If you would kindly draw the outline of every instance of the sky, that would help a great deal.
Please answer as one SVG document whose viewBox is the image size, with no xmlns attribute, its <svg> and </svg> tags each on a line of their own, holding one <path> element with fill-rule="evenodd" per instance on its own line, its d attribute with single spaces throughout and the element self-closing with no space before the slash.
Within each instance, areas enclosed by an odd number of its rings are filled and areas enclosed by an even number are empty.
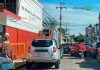
<svg viewBox="0 0 100 70">
<path fill-rule="evenodd" d="M 60 13 L 59 9 L 56 9 L 56 7 L 59 7 L 61 1 L 62 2 L 65 4 L 62 6 L 67 7 L 67 9 L 63 9 L 62 14 L 62 27 L 65 28 L 66 28 L 66 23 L 69 29 L 69 33 L 72 34 L 76 34 L 76 35 L 80 33 L 85 34 L 85 28 L 91 24 L 94 25 L 98 23 L 98 15 L 99 17 L 98 13 L 100 12 L 100 0 L 38 0 L 42 5 L 45 10 L 53 17 L 57 20 L 59 21 L 59 13 Z M 90 10 L 80 9 L 71 9 L 74 7 L 82 8 L 88 6 L 90 6 L 91 8 Z"/>
</svg>

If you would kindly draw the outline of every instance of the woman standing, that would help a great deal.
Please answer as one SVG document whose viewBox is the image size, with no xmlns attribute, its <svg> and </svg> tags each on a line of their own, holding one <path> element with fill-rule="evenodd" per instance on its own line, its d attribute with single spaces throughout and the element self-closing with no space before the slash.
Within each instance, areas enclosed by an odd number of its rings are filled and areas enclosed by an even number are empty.
<svg viewBox="0 0 100 70">
<path fill-rule="evenodd" d="M 9 42 L 9 35 L 5 34 L 7 35 L 4 35 L 2 42 L 2 53 L 7 56 L 5 57 L 12 62 L 12 57 L 11 46 Z"/>
</svg>

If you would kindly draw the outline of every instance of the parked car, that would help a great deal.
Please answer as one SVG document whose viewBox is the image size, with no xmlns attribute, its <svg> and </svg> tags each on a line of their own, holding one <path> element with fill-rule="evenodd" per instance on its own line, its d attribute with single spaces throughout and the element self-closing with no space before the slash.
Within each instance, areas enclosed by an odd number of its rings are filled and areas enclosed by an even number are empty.
<svg viewBox="0 0 100 70">
<path fill-rule="evenodd" d="M 67 43 L 63 44 L 63 53 L 65 54 L 70 52 L 70 43 Z"/>
<path fill-rule="evenodd" d="M 96 56 L 97 62 L 99 62 L 100 64 L 100 46 L 97 51 L 97 58 Z"/>
<path fill-rule="evenodd" d="M 42 40 L 36 39 L 37 40 L 33 40 L 30 46 L 29 54 L 27 58 L 25 59 L 27 59 L 26 62 L 26 66 L 29 70 L 31 68 L 32 62 L 33 62 L 40 63 L 38 62 L 50 63 L 54 64 L 56 69 L 60 68 L 59 67 L 60 61 L 60 52 L 59 45 L 56 40 L 52 40 L 48 39 L 50 40 L 46 39 Z"/>
<path fill-rule="evenodd" d="M 96 45 L 94 53 L 94 58 L 96 58 L 98 60 L 96 61 L 100 63 L 100 42 L 99 42 L 97 43 L 96 44 Z"/>
<path fill-rule="evenodd" d="M 12 63 L 8 60 L 4 54 L 0 53 L 0 70 L 14 70 L 14 67 Z"/>
<path fill-rule="evenodd" d="M 93 46 L 88 43 L 84 43 L 82 44 L 86 47 L 86 51 L 84 53 L 84 57 L 89 57 L 87 56 L 92 57 L 92 50 Z"/>
<path fill-rule="evenodd" d="M 75 56 L 78 48 L 77 47 L 76 43 L 72 43 L 74 44 L 71 44 L 70 48 L 70 52 L 71 56 Z"/>
<path fill-rule="evenodd" d="M 92 51 L 92 55 L 95 60 L 97 57 L 97 60 L 99 56 L 100 58 L 99 53 L 100 53 L 99 50 L 100 46 L 100 42 L 97 42 L 95 46 L 96 47 L 93 47 Z"/>
</svg>

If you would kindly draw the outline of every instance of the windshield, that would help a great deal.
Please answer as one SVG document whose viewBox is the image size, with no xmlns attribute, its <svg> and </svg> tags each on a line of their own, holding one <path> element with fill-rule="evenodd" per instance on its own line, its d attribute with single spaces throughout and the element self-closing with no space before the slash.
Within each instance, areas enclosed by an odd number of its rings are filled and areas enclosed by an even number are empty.
<svg viewBox="0 0 100 70">
<path fill-rule="evenodd" d="M 49 47 L 53 44 L 52 41 L 53 40 L 35 40 L 32 42 L 32 46 L 37 47 Z"/>
</svg>

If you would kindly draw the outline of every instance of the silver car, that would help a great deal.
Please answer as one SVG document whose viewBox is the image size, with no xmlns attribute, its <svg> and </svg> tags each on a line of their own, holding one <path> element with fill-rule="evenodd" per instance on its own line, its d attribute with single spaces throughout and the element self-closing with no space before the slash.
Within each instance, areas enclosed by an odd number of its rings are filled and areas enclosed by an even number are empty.
<svg viewBox="0 0 100 70">
<path fill-rule="evenodd" d="M 28 69 L 31 68 L 32 62 L 39 62 L 50 63 L 54 64 L 56 69 L 60 68 L 59 67 L 60 61 L 60 52 L 59 45 L 56 40 L 50 40 L 46 39 L 42 40 L 36 39 L 38 40 L 33 40 L 30 46 L 29 52 L 26 62 L 26 66 Z"/>
</svg>

